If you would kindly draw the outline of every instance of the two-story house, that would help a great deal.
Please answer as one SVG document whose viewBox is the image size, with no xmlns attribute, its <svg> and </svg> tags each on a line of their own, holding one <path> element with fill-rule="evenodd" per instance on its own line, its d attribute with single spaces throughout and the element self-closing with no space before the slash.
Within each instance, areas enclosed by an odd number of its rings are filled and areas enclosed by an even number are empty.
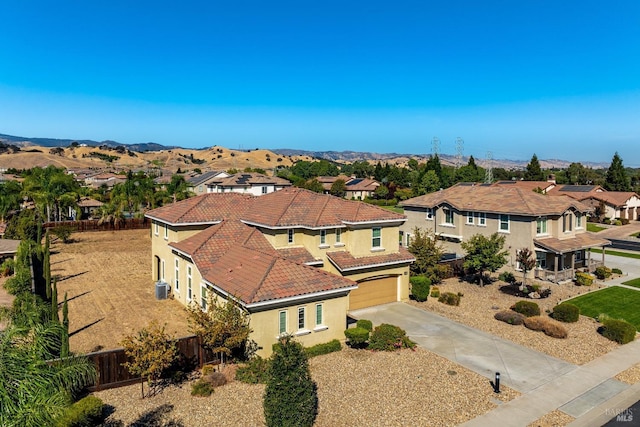
<svg viewBox="0 0 640 427">
<path fill-rule="evenodd" d="M 549 192 L 550 195 L 562 195 L 570 197 L 590 206 L 594 209 L 602 205 L 604 208 L 603 216 L 611 220 L 622 219 L 636 220 L 640 219 L 640 197 L 635 192 L 607 191 L 603 187 L 596 185 L 559 185 Z"/>
<path fill-rule="evenodd" d="M 258 173 L 247 173 L 244 172 L 225 176 L 220 175 L 206 182 L 207 189 L 207 193 L 221 193 L 232 192 L 248 194 L 258 196 L 271 193 L 286 188 L 291 187 L 291 183 L 287 180 L 279 177 L 266 175 Z"/>
<path fill-rule="evenodd" d="M 295 334 L 305 346 L 343 338 L 348 310 L 407 299 L 409 295 L 409 265 L 415 258 L 398 245 L 399 228 L 406 216 L 360 202 L 350 201 L 297 188 L 286 188 L 258 197 L 235 193 L 213 193 L 195 197 L 150 211 L 146 215 L 152 221 L 152 236 L 153 278 L 170 284 L 173 297 L 184 304 L 196 303 L 206 308 L 207 295 L 215 294 L 222 299 L 234 298 L 251 314 L 252 337 L 262 349 L 259 354 L 268 355 L 277 337 L 284 333 Z"/>
<path fill-rule="evenodd" d="M 517 271 L 516 255 L 519 250 L 527 248 L 536 254 L 537 266 L 535 271 L 536 277 L 555 282 L 571 279 L 579 267 L 589 270 L 604 262 L 604 251 L 601 263 L 591 258 L 590 248 L 607 246 L 610 242 L 586 231 L 586 214 L 591 211 L 590 207 L 568 197 L 543 195 L 514 185 L 459 184 L 447 189 L 410 199 L 400 203 L 408 219 L 400 228 L 405 245 L 409 242 L 415 226 L 433 232 L 442 239 L 446 252 L 464 254 L 460 244 L 476 234 L 488 236 L 496 232 L 505 237 L 505 248 L 509 253 L 509 266 Z"/>
</svg>

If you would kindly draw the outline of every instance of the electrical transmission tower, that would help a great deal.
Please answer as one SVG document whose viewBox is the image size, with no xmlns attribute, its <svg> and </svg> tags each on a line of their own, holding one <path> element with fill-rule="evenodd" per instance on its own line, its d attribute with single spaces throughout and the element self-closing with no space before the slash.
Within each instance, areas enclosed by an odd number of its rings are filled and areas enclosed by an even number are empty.
<svg viewBox="0 0 640 427">
<path fill-rule="evenodd" d="M 487 151 L 486 155 L 486 159 L 487 165 L 485 171 L 485 175 L 484 182 L 488 184 L 494 183 L 493 182 L 493 172 L 492 168 L 493 160 L 493 156 L 491 151 Z"/>
<path fill-rule="evenodd" d="M 440 146 L 440 141 L 438 137 L 433 137 L 432 142 L 432 156 L 434 157 L 438 155 Z"/>
<path fill-rule="evenodd" d="M 464 141 L 461 137 L 457 137 L 455 142 L 456 146 L 456 158 L 455 165 L 456 169 L 460 167 L 461 166 L 464 148 Z"/>
</svg>

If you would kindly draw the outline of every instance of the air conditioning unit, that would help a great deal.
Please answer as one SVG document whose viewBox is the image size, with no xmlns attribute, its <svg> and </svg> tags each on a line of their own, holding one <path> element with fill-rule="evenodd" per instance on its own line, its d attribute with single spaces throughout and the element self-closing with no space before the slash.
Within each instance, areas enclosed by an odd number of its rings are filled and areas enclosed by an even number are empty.
<svg viewBox="0 0 640 427">
<path fill-rule="evenodd" d="M 167 299 L 168 291 L 168 287 L 169 287 L 167 283 L 161 280 L 160 280 L 158 281 L 157 281 L 155 286 L 156 292 L 156 299 L 158 300 L 162 300 Z"/>
</svg>

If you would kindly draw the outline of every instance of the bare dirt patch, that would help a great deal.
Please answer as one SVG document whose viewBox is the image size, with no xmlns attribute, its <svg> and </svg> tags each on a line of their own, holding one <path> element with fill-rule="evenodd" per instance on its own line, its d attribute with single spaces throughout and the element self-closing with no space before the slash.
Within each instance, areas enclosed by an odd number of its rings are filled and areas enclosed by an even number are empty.
<svg viewBox="0 0 640 427">
<path fill-rule="evenodd" d="M 318 387 L 319 410 L 315 426 L 427 425 L 432 426 L 446 426 L 457 425 L 492 410 L 502 401 L 509 401 L 520 394 L 503 386 L 501 395 L 494 394 L 487 379 L 439 356 L 423 349 L 390 352 L 344 349 L 343 351 L 310 359 L 311 374 Z M 119 420 L 128 425 L 155 411 L 159 415 L 157 421 L 174 421 L 175 425 L 192 426 L 210 425 L 223 426 L 264 426 L 262 403 L 264 386 L 234 382 L 215 389 L 213 396 L 205 398 L 190 396 L 190 384 L 165 389 L 161 394 L 149 399 L 140 400 L 140 385 L 94 393 L 114 409 L 107 422 Z M 166 407 L 167 402 L 171 402 L 171 408 Z"/>
<path fill-rule="evenodd" d="M 153 318 L 167 325 L 167 332 L 176 337 L 189 335 L 184 307 L 175 300 L 156 300 L 154 283 L 151 274 L 151 246 L 149 230 L 127 230 L 121 231 L 73 233 L 73 243 L 65 244 L 55 240 L 52 244 L 51 269 L 53 276 L 58 278 L 58 298 L 61 305 L 66 291 L 68 297 L 70 328 L 70 345 L 72 351 L 87 353 L 100 346 L 104 349 L 117 348 L 123 337 L 147 326 Z"/>
<path fill-rule="evenodd" d="M 593 319 L 582 315 L 577 323 L 562 323 L 568 331 L 568 337 L 564 339 L 552 338 L 541 332 L 532 331 L 522 326 L 514 326 L 494 319 L 495 312 L 509 308 L 518 301 L 523 299 L 500 291 L 500 287 L 507 283 L 496 281 L 481 288 L 477 285 L 454 278 L 446 280 L 439 288 L 441 292 L 459 292 L 464 295 L 461 299 L 460 306 L 451 306 L 438 302 L 436 297 L 421 303 L 410 301 L 412 305 L 441 315 L 456 321 L 575 364 L 584 364 L 618 347 L 616 343 L 605 338 L 596 332 L 599 324 Z M 560 302 L 579 294 L 596 290 L 603 286 L 597 285 L 582 287 L 570 283 L 561 285 L 545 283 L 544 287 L 550 287 L 552 292 L 550 297 L 542 299 L 528 299 L 539 304 L 542 315 L 546 315 Z"/>
</svg>

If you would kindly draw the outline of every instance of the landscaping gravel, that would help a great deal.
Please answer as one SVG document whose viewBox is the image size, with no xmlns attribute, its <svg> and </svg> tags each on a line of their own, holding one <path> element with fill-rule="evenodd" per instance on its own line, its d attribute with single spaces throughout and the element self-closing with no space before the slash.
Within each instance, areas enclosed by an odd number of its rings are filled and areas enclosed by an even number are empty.
<svg viewBox="0 0 640 427">
<path fill-rule="evenodd" d="M 617 380 L 630 384 L 635 384 L 640 382 L 640 363 L 633 366 L 615 376 Z"/>
<path fill-rule="evenodd" d="M 528 425 L 528 427 L 554 427 L 565 426 L 574 421 L 575 418 L 559 410 L 554 410 L 556 411 L 551 412 L 540 418 L 534 422 Z"/>
</svg>

